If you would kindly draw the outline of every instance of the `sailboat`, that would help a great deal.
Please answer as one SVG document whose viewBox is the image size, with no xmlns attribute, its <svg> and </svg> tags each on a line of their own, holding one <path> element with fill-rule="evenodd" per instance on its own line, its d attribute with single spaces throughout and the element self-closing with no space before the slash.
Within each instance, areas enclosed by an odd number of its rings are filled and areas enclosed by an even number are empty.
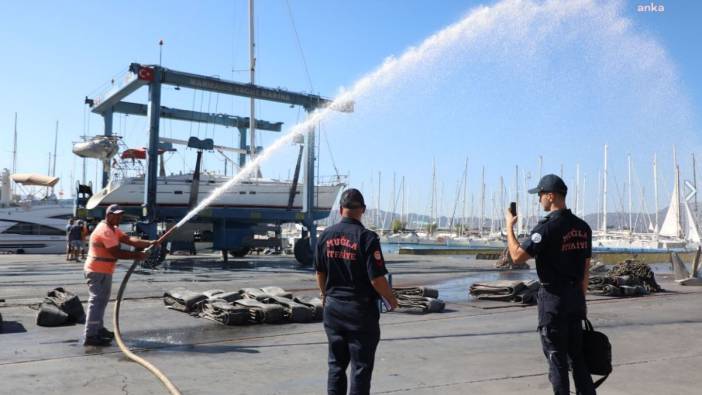
<svg viewBox="0 0 702 395">
<path fill-rule="evenodd" d="M 673 189 L 669 206 L 663 224 L 656 232 L 646 233 L 634 233 L 632 229 L 627 232 L 617 232 L 607 231 L 605 227 L 593 237 L 593 250 L 600 252 L 627 252 L 636 253 L 682 251 L 690 251 L 700 245 L 701 239 L 695 219 L 687 202 L 683 200 L 681 205 L 679 168 L 676 164 Z M 683 224 L 682 210 L 684 210 L 685 220 Z M 606 228 L 606 211 L 604 217 L 604 223 Z M 606 174 L 606 153 L 605 155 L 605 176 Z M 605 178 L 604 189 L 606 194 L 606 180 Z"/>
<path fill-rule="evenodd" d="M 658 233 L 659 239 L 658 248 L 683 248 L 700 243 L 700 237 L 694 217 L 687 202 L 684 199 L 683 204 L 685 215 L 684 227 L 681 220 L 682 219 L 680 203 L 679 178 L 679 170 L 676 166 L 675 182 L 670 204 L 663 223 Z"/>
<path fill-rule="evenodd" d="M 211 207 L 241 208 L 298 209 L 302 208 L 302 190 L 304 186 L 293 181 L 261 178 L 251 178 L 227 190 Z M 227 182 L 229 178 L 222 175 L 208 173 L 200 175 L 197 190 L 193 193 L 194 173 L 157 177 L 157 202 L 159 206 L 179 208 L 188 208 L 191 203 L 191 194 L 197 194 L 197 201 L 201 201 L 215 189 Z M 86 208 L 90 210 L 100 207 L 106 207 L 112 204 L 118 204 L 125 207 L 139 207 L 143 204 L 144 188 L 144 175 L 136 177 L 131 177 L 111 180 L 106 187 L 94 194 L 87 202 Z M 340 191 L 346 185 L 341 178 L 328 184 L 319 184 L 315 187 L 316 209 L 327 211 L 331 209 Z"/>
</svg>

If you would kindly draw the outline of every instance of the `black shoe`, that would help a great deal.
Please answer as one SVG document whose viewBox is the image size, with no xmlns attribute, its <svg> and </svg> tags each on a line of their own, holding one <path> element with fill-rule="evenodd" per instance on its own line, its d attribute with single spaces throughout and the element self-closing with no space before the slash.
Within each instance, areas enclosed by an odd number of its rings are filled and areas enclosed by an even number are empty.
<svg viewBox="0 0 702 395">
<path fill-rule="evenodd" d="M 104 327 L 99 330 L 98 335 L 100 337 L 108 339 L 114 339 L 115 335 L 114 336 L 114 332 L 110 331 Z"/>
<path fill-rule="evenodd" d="M 84 342 L 84 346 L 96 346 L 101 347 L 110 346 L 111 344 L 111 339 L 105 338 L 98 336 L 90 336 L 85 338 Z"/>
</svg>

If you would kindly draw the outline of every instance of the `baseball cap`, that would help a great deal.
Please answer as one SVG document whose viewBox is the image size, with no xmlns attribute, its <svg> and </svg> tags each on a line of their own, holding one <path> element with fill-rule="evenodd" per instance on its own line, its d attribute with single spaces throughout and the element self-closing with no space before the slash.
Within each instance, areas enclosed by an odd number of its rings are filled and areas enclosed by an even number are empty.
<svg viewBox="0 0 702 395">
<path fill-rule="evenodd" d="M 558 176 L 553 174 L 549 174 L 542 177 L 536 187 L 528 190 L 531 194 L 543 192 L 550 192 L 559 193 L 565 196 L 567 193 L 567 187 L 563 180 Z"/>
<path fill-rule="evenodd" d="M 111 204 L 106 210 L 106 215 L 111 214 L 120 214 L 124 212 L 124 211 L 120 206 L 116 204 Z"/>
<path fill-rule="evenodd" d="M 344 208 L 354 209 L 355 208 L 366 208 L 363 196 L 360 191 L 354 188 L 351 188 L 344 191 L 341 196 L 340 202 L 340 206 Z"/>
</svg>

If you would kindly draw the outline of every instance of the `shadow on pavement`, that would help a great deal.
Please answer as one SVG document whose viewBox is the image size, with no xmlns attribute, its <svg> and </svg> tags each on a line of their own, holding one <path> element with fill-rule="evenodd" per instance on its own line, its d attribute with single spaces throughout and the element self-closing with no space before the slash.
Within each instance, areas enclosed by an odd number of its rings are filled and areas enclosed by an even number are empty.
<svg viewBox="0 0 702 395">
<path fill-rule="evenodd" d="M 20 323 L 16 321 L 3 321 L 0 325 L 0 334 L 4 334 L 21 333 L 27 332 L 26 328 Z"/>
</svg>

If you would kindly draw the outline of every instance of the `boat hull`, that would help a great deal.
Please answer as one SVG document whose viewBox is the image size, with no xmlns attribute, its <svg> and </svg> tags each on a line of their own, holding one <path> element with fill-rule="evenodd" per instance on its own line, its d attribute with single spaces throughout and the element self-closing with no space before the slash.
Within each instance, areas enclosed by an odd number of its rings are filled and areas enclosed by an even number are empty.
<svg viewBox="0 0 702 395">
<path fill-rule="evenodd" d="M 291 183 L 275 181 L 253 181 L 234 185 L 209 206 L 215 208 L 259 208 L 284 209 L 288 208 L 291 187 Z M 130 178 L 115 186 L 111 184 L 91 197 L 86 206 L 89 210 L 114 204 L 118 204 L 126 207 L 133 206 L 142 206 L 144 198 L 144 178 Z M 188 207 L 190 199 L 191 180 L 187 176 L 177 178 L 162 178 L 158 180 L 156 202 L 159 207 Z M 331 185 L 322 185 L 315 187 L 316 209 L 321 210 L 330 210 L 344 184 L 338 183 Z M 207 197 L 217 188 L 223 185 L 228 179 L 220 177 L 201 179 L 199 188 L 198 201 L 202 201 Z M 291 209 L 302 209 L 302 185 L 298 185 Z"/>
<path fill-rule="evenodd" d="M 49 204 L 40 202 L 35 205 L 17 206 L 0 209 L 0 252 L 35 254 L 49 254 L 64 253 L 66 246 L 66 228 L 67 220 L 73 215 L 73 207 L 68 200 Z"/>
</svg>

